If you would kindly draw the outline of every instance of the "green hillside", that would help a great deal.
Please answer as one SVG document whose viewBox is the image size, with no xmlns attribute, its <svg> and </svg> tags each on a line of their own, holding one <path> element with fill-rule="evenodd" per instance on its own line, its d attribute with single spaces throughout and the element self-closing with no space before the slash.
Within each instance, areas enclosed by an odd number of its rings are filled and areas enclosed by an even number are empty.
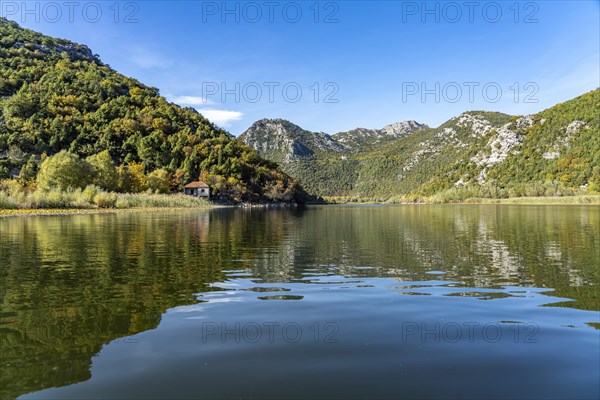
<svg viewBox="0 0 600 400">
<path fill-rule="evenodd" d="M 145 179 L 154 171 L 159 171 L 155 176 L 167 181 L 167 187 L 176 192 L 185 184 L 202 176 L 218 197 L 242 201 L 288 200 L 300 193 L 299 187 L 272 162 L 265 159 L 223 130 L 215 126 L 192 108 L 182 108 L 166 101 L 157 90 L 118 73 L 105 64 L 85 46 L 22 29 L 15 23 L 0 18 L 0 179 L 15 177 L 24 185 L 35 181 L 37 172 L 43 160 L 65 150 L 83 159 L 98 154 L 108 154 L 123 181 L 137 175 Z M 148 183 L 136 186 L 122 183 L 104 186 L 106 190 L 132 191 L 147 190 Z"/>
<path fill-rule="evenodd" d="M 509 123 L 501 126 L 496 125 L 478 142 L 473 143 L 469 150 L 470 158 L 464 158 L 446 166 L 419 189 L 419 194 L 430 195 L 446 190 L 451 196 L 454 192 L 459 197 L 507 197 L 584 194 L 600 192 L 600 90 L 596 90 L 531 116 L 511 118 Z"/>
<path fill-rule="evenodd" d="M 319 196 L 339 198 L 343 201 L 354 200 L 380 201 L 428 198 L 437 201 L 461 200 L 470 197 L 500 198 L 526 196 L 548 196 L 597 193 L 600 189 L 600 90 L 596 90 L 531 116 L 517 117 L 500 113 L 479 111 L 466 112 L 434 129 L 422 128 L 375 146 L 371 143 L 363 147 L 356 139 L 346 151 L 332 151 L 324 150 L 294 157 L 279 158 L 285 171 L 300 181 L 309 192 Z M 269 143 L 270 132 L 257 130 L 255 126 L 240 137 L 252 146 L 250 138 L 262 137 L 262 143 Z M 277 131 L 284 137 L 287 125 L 282 125 Z M 269 157 L 276 150 L 266 147 L 265 156 Z M 332 135 L 334 141 L 339 135 Z"/>
</svg>

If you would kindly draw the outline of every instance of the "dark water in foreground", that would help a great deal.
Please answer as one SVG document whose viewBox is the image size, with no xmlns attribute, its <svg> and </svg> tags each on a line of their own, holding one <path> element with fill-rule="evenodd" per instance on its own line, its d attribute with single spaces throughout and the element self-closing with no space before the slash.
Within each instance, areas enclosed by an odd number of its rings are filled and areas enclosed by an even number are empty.
<svg viewBox="0 0 600 400">
<path fill-rule="evenodd" d="M 0 219 L 0 398 L 193 398 L 596 398 L 600 397 L 600 208 L 567 206 L 486 206 L 315 207 L 304 210 L 259 210 L 223 209 L 202 211 Z"/>
</svg>

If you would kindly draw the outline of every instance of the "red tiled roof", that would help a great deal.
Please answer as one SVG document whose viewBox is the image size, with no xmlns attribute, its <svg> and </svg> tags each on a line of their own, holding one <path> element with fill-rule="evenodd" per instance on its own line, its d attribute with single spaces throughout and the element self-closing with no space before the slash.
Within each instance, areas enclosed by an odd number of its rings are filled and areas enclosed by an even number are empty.
<svg viewBox="0 0 600 400">
<path fill-rule="evenodd" d="M 208 188 L 209 186 L 205 183 L 201 181 L 195 181 L 186 185 L 185 188 L 189 189 L 202 188 Z"/>
</svg>

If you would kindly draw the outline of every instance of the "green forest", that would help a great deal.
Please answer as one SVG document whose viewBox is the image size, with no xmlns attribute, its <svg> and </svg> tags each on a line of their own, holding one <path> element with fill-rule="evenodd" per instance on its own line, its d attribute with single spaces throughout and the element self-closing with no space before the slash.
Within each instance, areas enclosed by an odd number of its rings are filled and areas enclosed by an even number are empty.
<svg viewBox="0 0 600 400">
<path fill-rule="evenodd" d="M 217 199 L 238 202 L 298 201 L 302 199 L 302 189 L 274 163 L 263 158 L 225 131 L 217 127 L 192 108 L 183 108 L 168 102 L 153 88 L 118 73 L 105 64 L 85 46 L 65 40 L 52 38 L 23 28 L 5 19 L 0 19 L 0 173 L 2 196 L 0 203 L 12 204 L 8 197 L 18 191 L 17 182 L 23 195 L 59 188 L 63 191 L 82 190 L 91 185 L 106 193 L 165 193 L 178 192 L 190 181 L 201 179 L 208 183 Z"/>
</svg>

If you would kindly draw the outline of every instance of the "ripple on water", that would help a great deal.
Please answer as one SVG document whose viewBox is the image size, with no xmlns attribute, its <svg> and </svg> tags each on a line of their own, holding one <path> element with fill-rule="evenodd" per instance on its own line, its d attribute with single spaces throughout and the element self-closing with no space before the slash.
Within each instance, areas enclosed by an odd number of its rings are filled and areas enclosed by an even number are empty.
<svg viewBox="0 0 600 400">
<path fill-rule="evenodd" d="M 397 293 L 403 295 L 416 296 L 428 296 L 432 295 L 430 293 L 422 292 L 412 292 L 408 291 L 410 292 L 399 292 Z"/>
<path fill-rule="evenodd" d="M 249 272 L 246 270 L 224 270 L 226 271 L 222 271 L 229 277 L 235 278 L 240 277 L 240 278 L 247 277 L 253 277 L 254 275 L 253 273 Z"/>
<path fill-rule="evenodd" d="M 305 283 L 308 283 L 320 285 L 338 285 L 357 284 L 361 284 L 365 282 L 361 280 L 354 280 L 342 281 L 344 280 L 336 281 L 329 281 L 315 280 L 311 280 L 309 281 L 305 281 Z"/>
<path fill-rule="evenodd" d="M 304 296 L 298 295 L 274 295 L 270 296 L 261 296 L 257 298 L 260 300 L 300 300 L 304 299 Z"/>
<path fill-rule="evenodd" d="M 418 285 L 417 284 L 413 285 L 397 286 L 396 286 L 391 289 L 397 289 L 406 290 L 413 289 L 424 288 L 433 287 L 433 285 L 428 285 L 426 284 L 422 285 Z"/>
<path fill-rule="evenodd" d="M 488 300 L 504 298 L 513 297 L 511 294 L 502 292 L 484 292 L 468 291 L 463 292 L 457 292 L 453 293 L 445 294 L 445 296 L 460 297 L 471 297 L 476 298 L 482 300 Z"/>
<path fill-rule="evenodd" d="M 241 289 L 247 291 L 257 292 L 261 293 L 262 292 L 287 292 L 292 290 L 288 288 L 276 287 L 254 287 L 246 289 Z"/>
</svg>

